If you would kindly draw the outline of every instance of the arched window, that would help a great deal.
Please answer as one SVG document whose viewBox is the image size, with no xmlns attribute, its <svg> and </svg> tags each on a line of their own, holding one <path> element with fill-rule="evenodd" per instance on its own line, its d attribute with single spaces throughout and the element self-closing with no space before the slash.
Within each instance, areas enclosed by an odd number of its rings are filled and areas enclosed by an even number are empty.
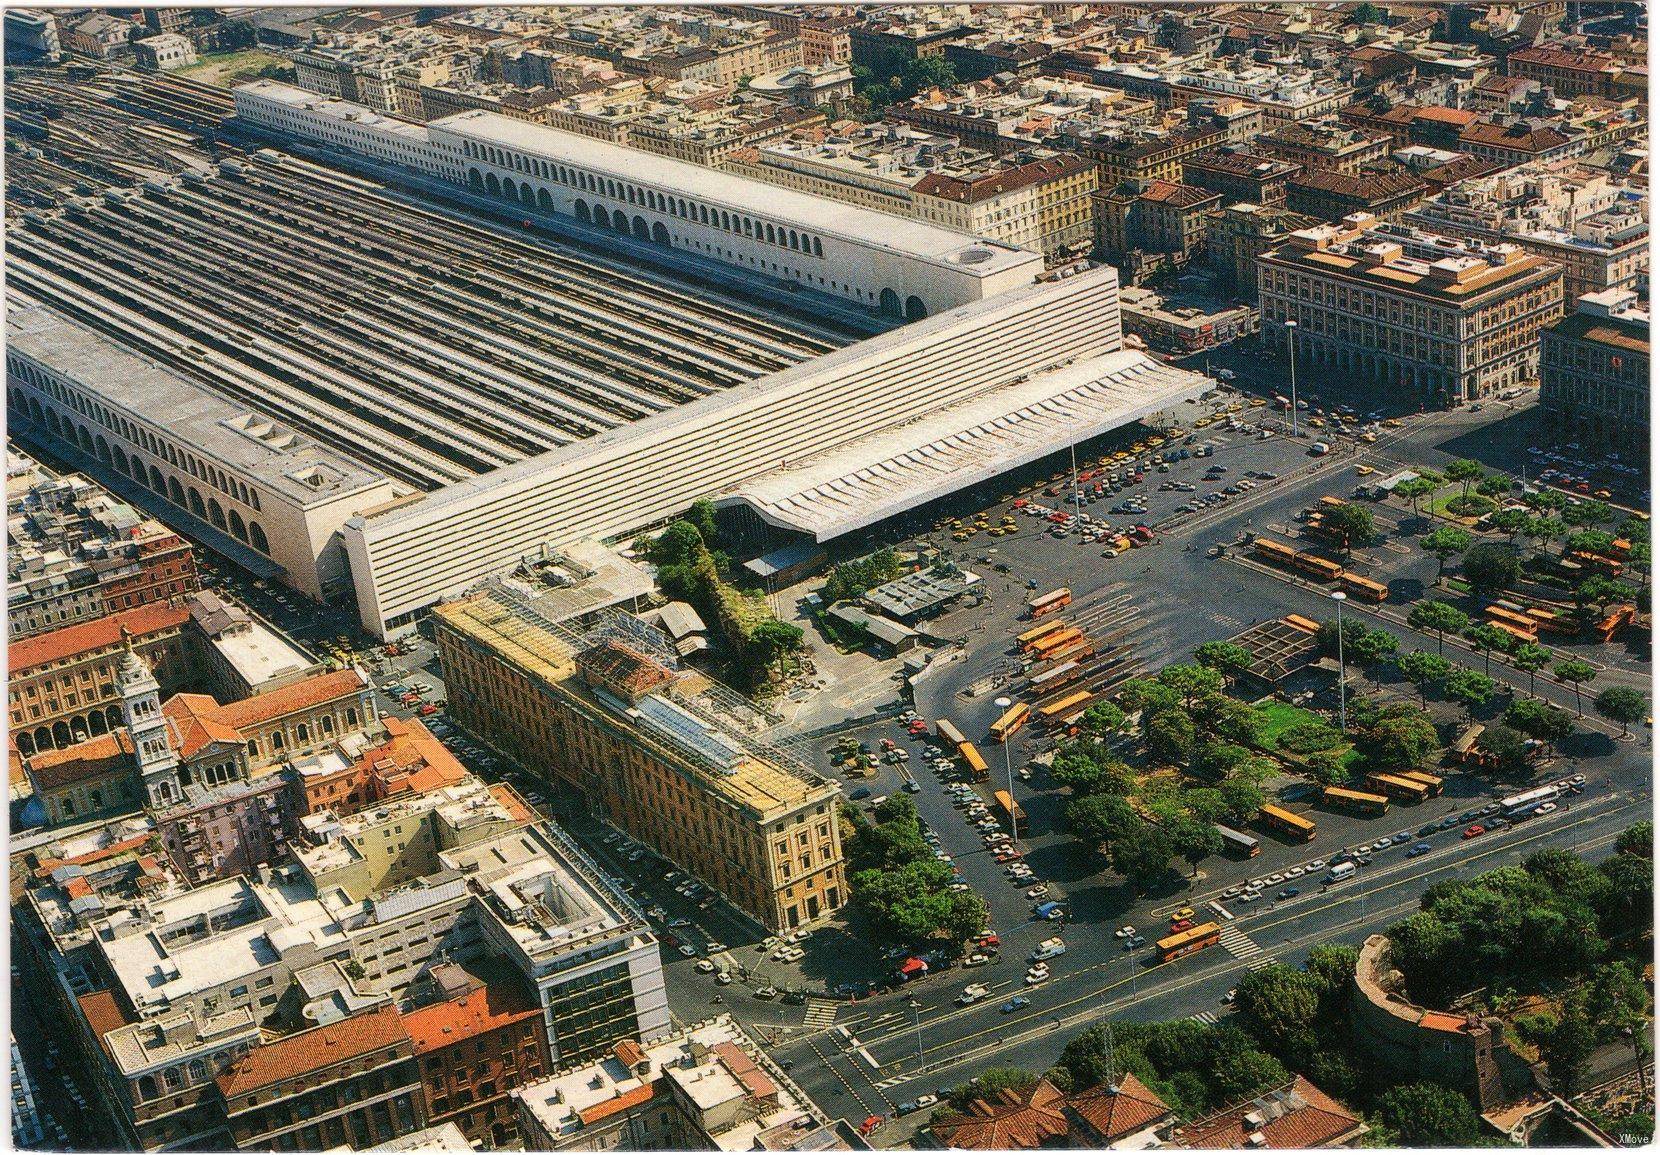
<svg viewBox="0 0 1660 1155">
<path fill-rule="evenodd" d="M 346 722 L 349 727 L 354 728 L 358 726 L 359 722 L 359 717 L 358 712 L 355 707 L 347 707 L 346 712 Z"/>
<path fill-rule="evenodd" d="M 152 465 L 149 469 L 150 488 L 158 494 L 166 494 L 166 484 L 164 479 L 158 468 Z"/>
<path fill-rule="evenodd" d="M 248 539 L 246 526 L 238 511 L 232 509 L 229 513 L 229 521 L 232 534 L 245 543 Z"/>
<path fill-rule="evenodd" d="M 198 517 L 205 518 L 206 514 L 205 505 L 199 491 L 194 486 L 188 490 L 188 506 L 191 512 Z"/>
<path fill-rule="evenodd" d="M 276 730 L 271 732 L 270 739 L 271 746 L 273 750 L 283 750 L 285 743 L 285 736 L 281 730 Z"/>
<path fill-rule="evenodd" d="M 167 494 L 171 502 L 182 508 L 186 506 L 186 499 L 182 486 L 176 477 L 167 477 Z"/>
<path fill-rule="evenodd" d="M 228 528 L 223 509 L 216 498 L 208 498 L 208 513 L 210 522 L 216 527 L 222 529 Z"/>
<path fill-rule="evenodd" d="M 204 1061 L 198 1058 L 190 1061 L 188 1068 L 189 1079 L 192 1084 L 199 1084 L 205 1082 L 208 1077 L 208 1070 Z"/>
<path fill-rule="evenodd" d="M 304 723 L 299 723 L 296 729 L 296 735 L 298 743 L 302 745 L 309 744 L 310 738 L 310 730 L 308 725 Z"/>
<path fill-rule="evenodd" d="M 246 741 L 245 748 L 247 756 L 252 757 L 258 757 L 259 751 L 257 739 L 251 738 Z"/>
<path fill-rule="evenodd" d="M 183 1077 L 178 1069 L 169 1067 L 162 1071 L 164 1084 L 170 1090 L 177 1089 L 183 1086 Z"/>
<path fill-rule="evenodd" d="M 328 715 L 324 715 L 319 720 L 319 725 L 321 733 L 326 736 L 334 734 L 334 720 L 332 716 Z"/>
<path fill-rule="evenodd" d="M 141 1101 L 146 1101 L 156 1098 L 158 1093 L 157 1083 L 152 1075 L 142 1075 L 138 1081 L 138 1094 Z"/>
<path fill-rule="evenodd" d="M 255 549 L 269 556 L 270 552 L 270 545 L 262 528 L 257 522 L 249 522 L 250 541 Z"/>
</svg>

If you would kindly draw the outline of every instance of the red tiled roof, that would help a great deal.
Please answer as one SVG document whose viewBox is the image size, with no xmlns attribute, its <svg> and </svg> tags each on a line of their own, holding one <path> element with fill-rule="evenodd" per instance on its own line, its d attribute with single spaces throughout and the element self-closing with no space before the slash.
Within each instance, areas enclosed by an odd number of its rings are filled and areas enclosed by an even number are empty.
<svg viewBox="0 0 1660 1155">
<path fill-rule="evenodd" d="M 578 1117 L 582 1124 L 586 1126 L 650 1101 L 655 1093 L 655 1083 L 646 1083 L 579 1112 Z"/>
<path fill-rule="evenodd" d="M 1104 1084 L 1068 1098 L 1066 1107 L 1077 1115 L 1094 1133 L 1093 1139 L 1103 1144 L 1110 1144 L 1152 1126 L 1171 1116 L 1171 1110 L 1162 1100 L 1133 1074 L 1126 1073 L 1115 1089 Z"/>
<path fill-rule="evenodd" d="M 964 1150 L 1030 1150 L 1049 1140 L 1065 1135 L 1070 1128 L 1062 1110 L 1065 1097 L 1048 1079 L 1040 1079 L 1023 1095 L 1011 1088 L 1006 1088 L 993 1097 L 993 1101 L 976 1100 L 965 1115 L 931 1124 L 930 1128 L 935 1138 L 947 1146 Z"/>
<path fill-rule="evenodd" d="M 613 1052 L 617 1059 L 632 1070 L 641 1063 L 646 1061 L 648 1057 L 642 1047 L 635 1041 L 631 1039 L 623 1039 L 613 1044 Z"/>
<path fill-rule="evenodd" d="M 298 682 L 223 706 L 217 711 L 220 722 L 239 730 L 284 717 L 297 712 L 358 693 L 367 685 L 363 675 L 354 668 L 311 676 Z"/>
<path fill-rule="evenodd" d="M 1360 1120 L 1306 1079 L 1299 1075 L 1277 1093 L 1287 1096 L 1282 1105 L 1290 1107 L 1276 1118 L 1268 1118 L 1272 1113 L 1261 1105 L 1267 1096 L 1235 1106 L 1187 1127 L 1180 1140 L 1181 1146 L 1197 1149 L 1239 1149 L 1247 1146 L 1250 1135 L 1260 1132 L 1263 1138 L 1262 1146 L 1273 1149 L 1305 1149 L 1338 1145 L 1361 1126 Z M 1245 1123 L 1245 1116 L 1256 1112 L 1261 1118 L 1261 1123 Z"/>
<path fill-rule="evenodd" d="M 118 645 L 122 637 L 121 630 L 124 625 L 140 644 L 148 636 L 183 626 L 190 616 L 188 609 L 160 604 L 152 604 L 26 638 L 11 644 L 9 651 L 9 662 L 13 678 L 22 676 L 35 667 Z"/>
<path fill-rule="evenodd" d="M 766 1073 L 758 1067 L 750 1056 L 734 1043 L 729 1041 L 716 1044 L 711 1050 L 727 1069 L 744 1087 L 749 1097 L 764 1100 L 776 1095 L 778 1088 Z"/>
<path fill-rule="evenodd" d="M 29 775 L 37 790 L 53 790 L 69 784 L 106 776 L 132 768 L 133 745 L 126 729 L 94 737 L 62 749 L 40 751 L 28 759 Z"/>
<path fill-rule="evenodd" d="M 540 1017 L 540 1010 L 520 987 L 509 981 L 499 981 L 481 986 L 456 999 L 427 1006 L 403 1015 L 403 1026 L 414 1043 L 417 1054 L 432 1052 L 528 1019 Z"/>
<path fill-rule="evenodd" d="M 1508 126 L 1484 121 L 1477 121 L 1466 126 L 1460 134 L 1460 140 L 1518 150 L 1524 152 L 1540 152 L 1566 143 L 1570 139 L 1557 129 L 1547 126 L 1534 128 L 1524 124 Z"/>
<path fill-rule="evenodd" d="M 1322 169 L 1311 169 L 1290 178 L 1289 187 L 1294 190 L 1302 189 L 1366 199 L 1368 203 L 1427 189 L 1426 182 L 1407 170 L 1385 170 L 1371 169 L 1351 174 Z"/>
<path fill-rule="evenodd" d="M 1510 53 L 1507 59 L 1510 63 L 1528 63 L 1580 72 L 1610 72 L 1618 70 L 1614 57 L 1598 52 L 1583 50 L 1571 51 L 1548 47 L 1523 48 Z"/>
<path fill-rule="evenodd" d="M 223 742 L 239 746 L 243 740 L 241 733 L 224 722 L 220 714 L 223 708 L 215 699 L 206 694 L 183 693 L 175 696 L 163 704 L 162 711 L 174 724 L 177 751 L 182 759 L 189 759 L 214 742 Z"/>
<path fill-rule="evenodd" d="M 917 193 L 967 203 L 974 203 L 1048 179 L 1086 171 L 1093 163 L 1083 157 L 1068 155 L 1035 160 L 970 179 L 945 174 L 933 173 L 922 178 L 912 189 Z"/>
<path fill-rule="evenodd" d="M 105 990 L 78 996 L 79 1005 L 94 1036 L 104 1045 L 103 1040 L 105 1035 L 132 1022 L 112 992 Z"/>
<path fill-rule="evenodd" d="M 1178 208 L 1191 208 L 1207 202 L 1220 199 L 1220 194 L 1210 190 L 1164 180 L 1155 180 L 1150 183 L 1147 189 L 1140 194 L 1140 198 L 1151 202 L 1168 204 Z"/>
<path fill-rule="evenodd" d="M 410 1040 L 397 1009 L 384 1006 L 374 1011 L 299 1033 L 255 1049 L 216 1080 L 223 1096 L 230 1098 L 376 1052 Z"/>
</svg>

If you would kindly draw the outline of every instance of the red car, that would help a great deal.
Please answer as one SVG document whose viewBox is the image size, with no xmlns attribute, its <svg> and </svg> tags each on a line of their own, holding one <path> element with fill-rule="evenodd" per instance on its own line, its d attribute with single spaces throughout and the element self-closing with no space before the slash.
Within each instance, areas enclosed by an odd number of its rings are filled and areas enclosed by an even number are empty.
<svg viewBox="0 0 1660 1155">
<path fill-rule="evenodd" d="M 1191 928 L 1193 924 L 1190 919 L 1173 919 L 1170 925 L 1170 929 L 1172 933 L 1177 933 Z"/>
<path fill-rule="evenodd" d="M 863 1136 L 868 1136 L 885 1121 L 884 1117 L 879 1115 L 872 1115 L 867 1117 L 859 1127 L 859 1133 Z"/>
<path fill-rule="evenodd" d="M 881 747 L 886 751 L 891 751 L 897 748 L 897 744 L 892 739 L 886 738 L 881 738 Z"/>
<path fill-rule="evenodd" d="M 439 712 L 439 708 L 435 704 L 427 703 L 420 708 L 418 712 L 421 716 L 430 716 Z"/>
<path fill-rule="evenodd" d="M 980 936 L 975 940 L 977 945 L 988 948 L 998 948 L 1000 945 L 1000 937 L 995 933 L 988 933 Z"/>
<path fill-rule="evenodd" d="M 920 735 L 927 732 L 928 726 L 926 722 L 919 719 L 911 723 L 907 728 L 910 734 L 914 736 Z"/>
<path fill-rule="evenodd" d="M 410 705 L 421 700 L 421 695 L 413 690 L 400 696 L 400 702 L 405 705 Z"/>
<path fill-rule="evenodd" d="M 1486 833 L 1486 829 L 1483 825 L 1475 824 L 1467 828 L 1463 833 L 1462 837 L 1465 839 L 1470 839 Z"/>
</svg>

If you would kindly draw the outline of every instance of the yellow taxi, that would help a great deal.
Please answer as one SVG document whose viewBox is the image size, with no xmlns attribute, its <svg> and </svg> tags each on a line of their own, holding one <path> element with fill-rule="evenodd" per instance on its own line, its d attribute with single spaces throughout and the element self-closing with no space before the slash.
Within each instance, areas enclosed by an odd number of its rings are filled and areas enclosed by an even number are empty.
<svg viewBox="0 0 1660 1155">
<path fill-rule="evenodd" d="M 1356 465 L 1356 473 L 1360 476 L 1370 476 L 1376 472 L 1375 468 L 1368 465 Z"/>
<path fill-rule="evenodd" d="M 1399 419 L 1391 418 L 1384 420 L 1383 424 L 1387 427 L 1393 428 L 1397 428 L 1401 427 L 1403 423 Z"/>
</svg>

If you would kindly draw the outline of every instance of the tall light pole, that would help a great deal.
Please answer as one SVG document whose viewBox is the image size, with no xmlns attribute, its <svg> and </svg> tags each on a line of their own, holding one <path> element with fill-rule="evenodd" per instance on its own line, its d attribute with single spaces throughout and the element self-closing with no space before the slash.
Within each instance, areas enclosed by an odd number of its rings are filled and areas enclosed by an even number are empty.
<svg viewBox="0 0 1660 1155">
<path fill-rule="evenodd" d="M 1011 841 L 1018 842 L 1019 837 L 1017 824 L 1012 771 L 1012 758 L 1009 748 L 1007 735 L 1001 744 L 1004 750 L 1009 804 L 1008 809 L 1011 837 Z M 1000 711 L 1005 712 L 1013 705 L 1013 700 L 1005 695 L 995 699 L 994 703 Z"/>
<path fill-rule="evenodd" d="M 1332 594 L 1332 600 L 1337 603 L 1337 616 L 1339 671 L 1340 716 L 1340 729 L 1346 733 L 1346 667 L 1344 660 L 1342 608 L 1347 596 L 1342 590 Z"/>
<path fill-rule="evenodd" d="M 1081 520 L 1081 496 L 1079 492 L 1075 440 L 1069 444 L 1069 449 L 1071 469 L 1071 483 L 1074 502 L 1074 515 L 1075 527 L 1082 538 L 1083 526 Z"/>
<path fill-rule="evenodd" d="M 1291 412 L 1291 431 L 1293 438 L 1297 437 L 1297 415 L 1295 337 L 1295 333 L 1298 326 L 1296 320 L 1287 320 L 1284 324 L 1287 333 L 1288 349 L 1288 355 L 1290 366 Z"/>
<path fill-rule="evenodd" d="M 917 1056 L 917 1062 L 920 1067 L 922 1062 L 923 1052 L 922 1035 L 920 1025 L 920 1011 L 923 1005 L 914 996 L 909 999 L 908 1007 L 913 1011 L 913 1021 L 916 1034 Z"/>
</svg>

